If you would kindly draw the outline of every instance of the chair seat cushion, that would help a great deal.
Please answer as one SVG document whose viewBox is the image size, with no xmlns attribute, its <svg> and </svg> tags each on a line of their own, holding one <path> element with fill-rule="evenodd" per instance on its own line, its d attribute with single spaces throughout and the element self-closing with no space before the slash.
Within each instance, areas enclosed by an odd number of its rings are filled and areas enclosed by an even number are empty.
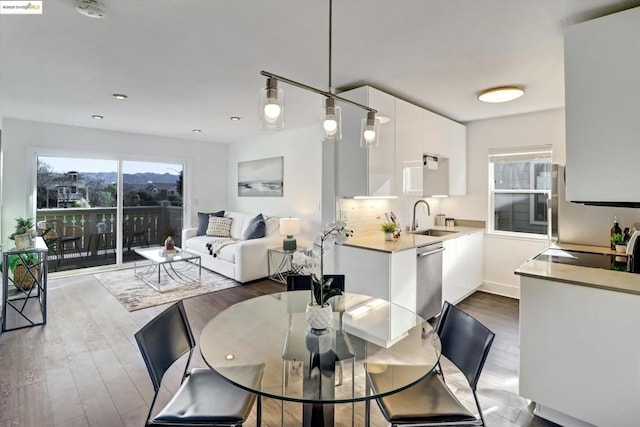
<svg viewBox="0 0 640 427">
<path fill-rule="evenodd" d="M 468 411 L 466 407 L 459 401 L 442 380 L 440 376 L 433 372 L 413 386 L 401 391 L 376 400 L 384 416 L 389 422 L 396 423 L 441 422 L 475 421 L 476 417 Z M 373 390 L 376 390 L 376 382 L 377 376 L 369 373 L 369 378 Z M 382 382 L 387 380 L 378 377 Z"/>
<path fill-rule="evenodd" d="M 170 401 L 153 419 L 153 423 L 197 424 L 202 423 L 243 423 L 249 415 L 255 401 L 256 395 L 233 385 L 214 371 L 208 368 L 193 369 Z M 232 367 L 227 369 L 238 369 L 246 375 L 247 381 L 243 384 L 253 384 L 253 388 L 259 388 L 263 373 L 264 365 L 252 365 Z"/>
</svg>

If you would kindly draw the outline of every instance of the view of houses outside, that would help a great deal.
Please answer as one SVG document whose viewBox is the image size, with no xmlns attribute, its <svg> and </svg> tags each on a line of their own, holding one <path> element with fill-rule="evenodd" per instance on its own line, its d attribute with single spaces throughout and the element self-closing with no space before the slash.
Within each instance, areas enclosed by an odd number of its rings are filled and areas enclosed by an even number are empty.
<svg viewBox="0 0 640 427">
<path fill-rule="evenodd" d="M 41 234 L 49 233 L 45 239 L 50 249 L 50 271 L 57 271 L 114 264 L 118 262 L 116 242 L 121 241 L 121 262 L 134 260 L 136 247 L 160 245 L 168 235 L 172 235 L 179 246 L 179 232 L 182 228 L 182 206 L 183 172 L 182 165 L 161 163 L 122 161 L 122 188 L 118 189 L 118 160 L 83 159 L 46 156 L 37 156 L 37 210 L 36 221 Z M 70 230 L 74 230 L 74 239 L 65 244 L 65 234 Z M 122 213 L 117 212 L 118 197 L 122 197 Z"/>
</svg>

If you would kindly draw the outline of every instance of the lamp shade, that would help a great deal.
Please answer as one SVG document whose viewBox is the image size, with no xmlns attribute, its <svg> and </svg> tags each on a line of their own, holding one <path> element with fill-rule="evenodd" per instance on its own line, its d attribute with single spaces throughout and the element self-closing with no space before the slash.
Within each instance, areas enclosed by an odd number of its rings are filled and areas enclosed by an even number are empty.
<svg viewBox="0 0 640 427">
<path fill-rule="evenodd" d="M 280 234 L 283 235 L 291 236 L 299 234 L 301 229 L 300 222 L 300 218 L 281 218 L 279 221 Z"/>
</svg>

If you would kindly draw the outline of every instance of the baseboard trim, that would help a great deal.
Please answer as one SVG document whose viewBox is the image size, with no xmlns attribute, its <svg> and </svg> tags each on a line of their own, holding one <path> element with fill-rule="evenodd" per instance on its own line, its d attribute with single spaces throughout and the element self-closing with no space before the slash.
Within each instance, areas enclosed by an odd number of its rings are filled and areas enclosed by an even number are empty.
<svg viewBox="0 0 640 427">
<path fill-rule="evenodd" d="M 516 299 L 520 299 L 520 288 L 512 285 L 496 282 L 484 281 L 482 285 L 476 289 L 478 290 L 489 293 L 507 297 Z"/>
</svg>

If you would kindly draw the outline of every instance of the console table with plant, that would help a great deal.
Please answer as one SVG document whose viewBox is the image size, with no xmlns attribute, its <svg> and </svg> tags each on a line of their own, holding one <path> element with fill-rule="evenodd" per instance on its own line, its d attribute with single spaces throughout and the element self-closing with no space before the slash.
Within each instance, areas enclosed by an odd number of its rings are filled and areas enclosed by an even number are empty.
<svg viewBox="0 0 640 427">
<path fill-rule="evenodd" d="M 38 244 L 41 239 L 37 239 L 36 247 L 25 249 L 12 249 L 5 251 L 2 255 L 2 263 L 0 267 L 2 274 L 2 332 L 34 326 L 46 324 L 47 318 L 47 254 L 48 250 L 44 243 Z"/>
</svg>

